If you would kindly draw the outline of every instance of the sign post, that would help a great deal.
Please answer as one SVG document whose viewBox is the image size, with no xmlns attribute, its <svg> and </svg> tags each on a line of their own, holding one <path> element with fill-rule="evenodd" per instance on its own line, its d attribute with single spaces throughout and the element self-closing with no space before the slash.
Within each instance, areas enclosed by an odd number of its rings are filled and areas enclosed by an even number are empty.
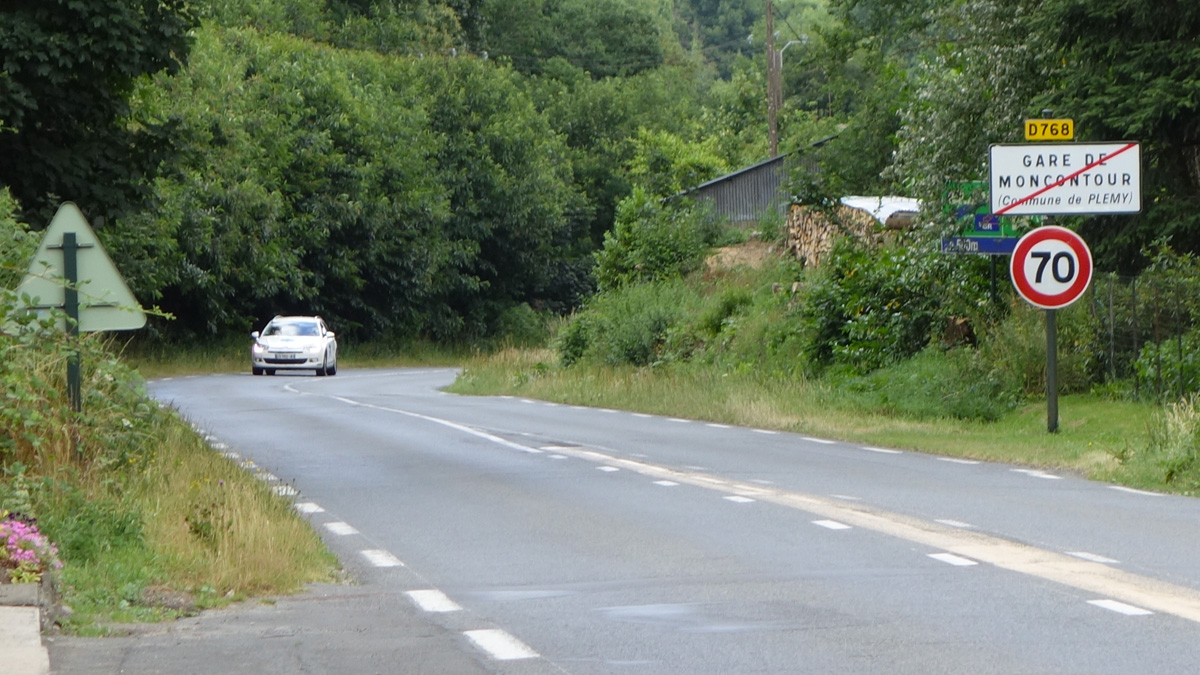
<svg viewBox="0 0 1200 675">
<path fill-rule="evenodd" d="M 39 313 L 59 309 L 65 313 L 67 319 L 58 325 L 74 340 L 79 332 L 140 329 L 146 322 L 146 315 L 76 205 L 70 202 L 62 204 L 43 235 L 43 239 L 25 277 L 17 288 L 18 297 L 30 297 L 29 310 Z M 72 407 L 78 413 L 81 409 L 81 377 L 79 355 L 77 349 L 67 362 L 67 388 Z"/>
<path fill-rule="evenodd" d="M 1048 432 L 1056 432 L 1058 428 L 1056 310 L 1066 307 L 1080 298 L 1090 284 L 1093 268 L 1091 251 L 1079 235 L 1065 228 L 1054 226 L 1045 226 L 1030 231 L 1018 241 L 1010 261 L 1010 273 L 1017 292 L 1032 305 L 1046 310 L 1047 354 L 1047 393 L 1048 405 L 1047 422 Z"/>
</svg>

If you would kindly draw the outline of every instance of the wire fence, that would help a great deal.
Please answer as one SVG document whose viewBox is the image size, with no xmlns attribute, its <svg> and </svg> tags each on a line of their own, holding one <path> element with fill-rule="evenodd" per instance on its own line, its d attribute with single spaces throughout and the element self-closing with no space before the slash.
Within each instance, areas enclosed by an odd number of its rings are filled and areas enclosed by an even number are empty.
<svg viewBox="0 0 1200 675">
<path fill-rule="evenodd" d="M 1200 390 L 1200 338 L 1196 329 L 1200 315 L 1200 280 L 1157 276 L 1131 278 L 1111 275 L 1096 278 L 1089 292 L 1091 311 L 1101 329 L 1102 362 L 1107 380 L 1130 382 L 1136 397 L 1160 399 L 1183 396 Z"/>
</svg>

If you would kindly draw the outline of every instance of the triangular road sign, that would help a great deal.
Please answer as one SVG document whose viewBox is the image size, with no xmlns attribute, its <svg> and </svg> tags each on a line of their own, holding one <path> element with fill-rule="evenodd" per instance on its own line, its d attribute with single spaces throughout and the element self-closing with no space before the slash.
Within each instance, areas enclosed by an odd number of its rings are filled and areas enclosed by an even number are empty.
<svg viewBox="0 0 1200 675">
<path fill-rule="evenodd" d="M 64 234 L 74 233 L 76 242 L 77 287 L 79 304 L 79 332 L 140 329 L 147 323 L 145 313 L 77 206 L 65 201 L 60 207 L 47 229 L 27 274 L 17 289 L 18 298 L 27 294 L 31 300 L 30 309 L 44 312 L 65 306 L 65 285 Z"/>
</svg>

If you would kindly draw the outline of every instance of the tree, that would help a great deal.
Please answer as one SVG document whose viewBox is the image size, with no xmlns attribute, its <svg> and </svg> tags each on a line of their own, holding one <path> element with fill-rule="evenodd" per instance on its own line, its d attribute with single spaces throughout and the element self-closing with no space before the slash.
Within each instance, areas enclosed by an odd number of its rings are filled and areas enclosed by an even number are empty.
<svg viewBox="0 0 1200 675">
<path fill-rule="evenodd" d="M 128 102 L 143 77 L 157 72 L 177 73 L 186 61 L 190 46 L 189 32 L 199 23 L 193 3 L 186 0 L 9 0 L 0 11 L 0 121 L 12 131 L 0 134 L 0 184 L 8 185 L 25 210 L 28 221 L 46 224 L 61 200 L 75 200 L 88 215 L 115 217 L 134 210 L 145 193 L 146 181 L 172 152 L 170 120 L 136 116 Z"/>
<path fill-rule="evenodd" d="M 1147 264 L 1140 252 L 1158 238 L 1168 238 L 1179 252 L 1200 253 L 1200 42 L 1200 6 L 1193 2 L 1144 3 L 1131 0 L 1047 0 L 1040 12 L 1038 27 L 1060 54 L 1048 78 L 1051 85 L 1038 102 L 1058 115 L 1075 118 L 1082 139 L 1097 141 L 1141 141 L 1143 214 L 1092 218 L 1082 225 L 1081 232 L 1091 244 L 1100 264 L 1129 273 Z"/>
</svg>

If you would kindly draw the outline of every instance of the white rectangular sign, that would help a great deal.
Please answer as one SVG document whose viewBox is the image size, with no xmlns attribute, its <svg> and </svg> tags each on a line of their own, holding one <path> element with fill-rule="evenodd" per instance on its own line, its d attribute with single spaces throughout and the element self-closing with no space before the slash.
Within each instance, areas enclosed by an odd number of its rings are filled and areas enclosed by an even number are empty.
<svg viewBox="0 0 1200 675">
<path fill-rule="evenodd" d="M 992 145 L 990 149 L 990 202 L 992 213 L 998 215 L 1125 214 L 1141 212 L 1140 147 L 1135 141 L 1118 143 L 1068 144 L 1024 144 Z"/>
</svg>

